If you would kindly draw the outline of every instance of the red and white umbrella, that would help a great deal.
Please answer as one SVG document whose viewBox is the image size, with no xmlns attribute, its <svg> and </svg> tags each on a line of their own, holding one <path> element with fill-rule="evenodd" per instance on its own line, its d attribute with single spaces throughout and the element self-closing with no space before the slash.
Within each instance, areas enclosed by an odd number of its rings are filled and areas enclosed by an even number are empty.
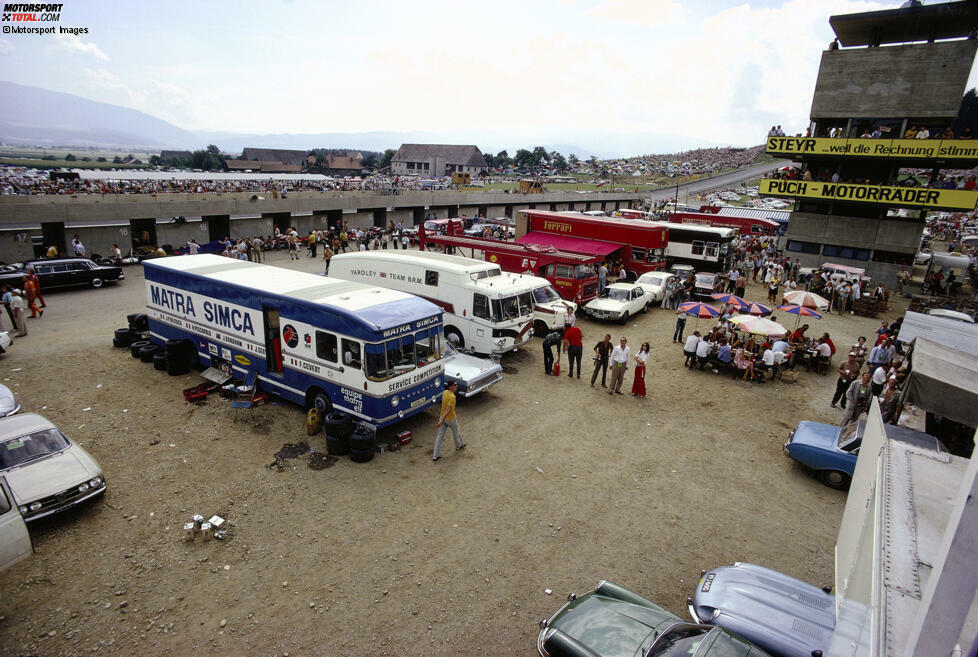
<svg viewBox="0 0 978 657">
<path fill-rule="evenodd" d="M 784 297 L 785 304 L 791 304 L 814 309 L 828 309 L 830 302 L 822 296 L 803 290 L 797 290 L 786 293 Z"/>
</svg>

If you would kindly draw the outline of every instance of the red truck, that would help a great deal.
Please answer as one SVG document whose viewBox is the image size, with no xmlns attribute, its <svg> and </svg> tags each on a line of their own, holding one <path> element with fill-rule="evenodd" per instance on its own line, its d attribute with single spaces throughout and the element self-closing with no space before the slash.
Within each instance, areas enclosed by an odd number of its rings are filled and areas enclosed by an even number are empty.
<svg viewBox="0 0 978 657">
<path fill-rule="evenodd" d="M 432 235 L 422 229 L 419 234 L 420 249 L 425 250 L 429 244 L 443 245 L 449 251 L 475 258 L 477 252 L 481 252 L 485 260 L 499 265 L 502 270 L 515 273 L 527 273 L 547 279 L 562 298 L 582 305 L 597 296 L 597 280 L 596 269 L 602 258 L 598 256 L 562 251 L 555 248 L 529 244 L 523 244 L 487 238 L 452 235 Z M 464 249 L 469 249 L 470 253 L 466 254 Z"/>
<path fill-rule="evenodd" d="M 773 236 L 778 234 L 780 225 L 772 219 L 731 216 L 718 214 L 721 208 L 713 206 L 703 206 L 700 212 L 678 212 L 669 214 L 669 221 L 673 223 L 688 223 L 738 229 L 741 235 L 758 235 Z"/>
<path fill-rule="evenodd" d="M 623 265 L 626 271 L 628 280 L 634 280 L 643 273 L 664 269 L 666 265 L 665 250 L 668 240 L 668 228 L 642 219 L 616 218 L 592 216 L 574 212 L 558 212 L 535 210 L 521 210 L 518 214 L 516 243 L 549 246 L 562 251 L 584 254 Z"/>
</svg>

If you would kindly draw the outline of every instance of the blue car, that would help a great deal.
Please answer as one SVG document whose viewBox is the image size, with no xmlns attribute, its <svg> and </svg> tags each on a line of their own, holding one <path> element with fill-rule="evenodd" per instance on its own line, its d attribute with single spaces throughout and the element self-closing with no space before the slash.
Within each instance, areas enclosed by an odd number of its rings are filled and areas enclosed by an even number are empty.
<svg viewBox="0 0 978 657">
<path fill-rule="evenodd" d="M 838 489 L 848 489 L 854 471 L 865 427 L 865 419 L 842 427 L 804 420 L 793 430 L 784 446 L 784 451 L 793 459 L 814 470 L 821 481 L 827 486 Z M 894 425 L 886 424 L 884 428 L 888 438 L 926 449 L 947 453 L 946 447 L 934 436 Z"/>
<path fill-rule="evenodd" d="M 829 586 L 821 589 L 776 571 L 752 564 L 738 562 L 730 566 L 703 571 L 693 596 L 687 600 L 688 611 L 695 622 L 718 626 L 743 637 L 760 648 L 780 657 L 810 657 L 817 651 L 826 656 L 835 626 L 835 599 Z"/>
</svg>

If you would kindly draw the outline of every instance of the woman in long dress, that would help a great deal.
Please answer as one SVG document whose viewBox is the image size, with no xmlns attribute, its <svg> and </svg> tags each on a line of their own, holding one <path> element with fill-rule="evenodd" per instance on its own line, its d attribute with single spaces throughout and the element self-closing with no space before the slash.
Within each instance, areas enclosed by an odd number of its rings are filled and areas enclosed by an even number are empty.
<svg viewBox="0 0 978 657">
<path fill-rule="evenodd" d="M 646 363 L 650 354 L 650 347 L 648 342 L 644 342 L 639 351 L 634 357 L 636 366 L 635 369 L 631 394 L 635 396 L 644 398 L 646 395 L 645 377 L 646 367 Z"/>
</svg>

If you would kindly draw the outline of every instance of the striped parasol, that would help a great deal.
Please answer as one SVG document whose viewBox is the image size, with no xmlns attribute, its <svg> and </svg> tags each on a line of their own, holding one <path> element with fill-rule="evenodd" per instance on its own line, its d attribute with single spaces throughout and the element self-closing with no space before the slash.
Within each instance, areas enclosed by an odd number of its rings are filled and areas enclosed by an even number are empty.
<svg viewBox="0 0 978 657">
<path fill-rule="evenodd" d="M 779 310 L 783 310 L 789 313 L 796 315 L 796 330 L 800 321 L 800 317 L 804 316 L 819 319 L 823 318 L 821 314 L 814 310 L 806 307 L 792 304 L 784 305 L 778 307 Z"/>
<path fill-rule="evenodd" d="M 781 337 L 787 334 L 787 329 L 779 323 L 763 318 L 751 315 L 740 315 L 730 319 L 730 323 L 749 334 L 760 335 L 767 337 Z"/>
<path fill-rule="evenodd" d="M 692 316 L 696 317 L 696 322 L 694 326 L 698 326 L 698 322 L 699 318 L 713 318 L 717 317 L 721 314 L 720 310 L 713 306 L 699 302 L 685 302 L 678 305 L 678 310 Z"/>
<path fill-rule="evenodd" d="M 803 290 L 796 290 L 784 294 L 784 302 L 787 304 L 797 305 L 813 309 L 828 309 L 830 302 L 822 296 Z"/>
<path fill-rule="evenodd" d="M 759 316 L 765 316 L 769 315 L 774 311 L 771 307 L 755 302 L 750 302 L 748 306 L 741 311 L 750 315 Z"/>
<path fill-rule="evenodd" d="M 725 304 L 731 304 L 738 308 L 745 308 L 750 304 L 741 297 L 732 294 L 724 293 L 714 293 L 710 295 L 712 298 Z"/>
</svg>

